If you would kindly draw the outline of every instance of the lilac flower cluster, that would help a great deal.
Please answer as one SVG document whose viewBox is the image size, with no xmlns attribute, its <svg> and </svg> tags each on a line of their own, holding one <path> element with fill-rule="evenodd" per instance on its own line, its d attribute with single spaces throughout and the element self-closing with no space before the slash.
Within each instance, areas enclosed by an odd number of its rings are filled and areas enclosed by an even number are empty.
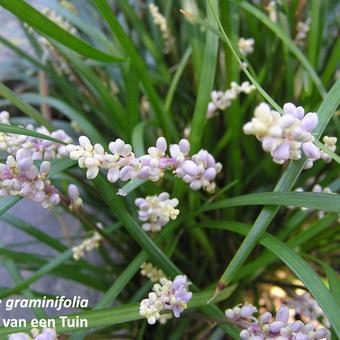
<svg viewBox="0 0 340 340">
<path fill-rule="evenodd" d="M 34 201 L 38 202 L 45 208 L 49 208 L 58 205 L 61 200 L 61 195 L 59 191 L 51 182 L 48 178 L 51 166 L 50 162 L 44 161 L 40 164 L 39 168 L 34 164 L 32 159 L 27 156 L 27 150 L 22 149 L 17 152 L 16 158 L 11 155 L 8 156 L 5 164 L 0 163 L 0 196 L 14 196 L 18 195 L 32 199 Z M 82 204 L 78 189 L 75 185 L 71 184 L 69 188 L 70 197 L 66 200 L 69 202 L 69 206 L 75 209 L 79 208 Z M 74 193 L 78 192 L 78 196 Z"/>
<path fill-rule="evenodd" d="M 296 160 L 300 159 L 303 153 L 307 158 L 304 167 L 306 169 L 313 167 L 313 162 L 321 158 L 330 162 L 329 156 L 324 153 L 313 143 L 314 139 L 312 133 L 318 123 L 318 115 L 314 112 L 310 112 L 306 114 L 301 106 L 297 107 L 291 103 L 285 104 L 283 108 L 283 116 L 273 110 L 266 103 L 261 103 L 255 110 L 253 119 L 244 125 L 243 129 L 246 134 L 250 135 L 254 135 L 261 141 L 264 151 L 271 153 L 274 163 L 282 164 L 288 160 Z M 335 149 L 336 137 L 325 137 L 324 141 L 327 147 L 332 144 L 333 151 Z"/>
<path fill-rule="evenodd" d="M 9 335 L 8 340 L 33 340 L 31 339 L 38 340 L 57 340 L 57 334 L 55 330 L 50 328 L 45 328 L 40 332 L 36 329 L 32 329 L 31 333 L 32 337 L 29 335 L 25 333 L 16 333 Z"/>
<path fill-rule="evenodd" d="M 141 301 L 139 311 L 140 315 L 146 318 L 149 324 L 155 324 L 157 320 L 161 321 L 162 311 L 172 311 L 175 317 L 179 318 L 183 310 L 187 308 L 187 302 L 192 298 L 192 293 L 188 289 L 189 284 L 185 275 L 179 275 L 172 281 L 165 278 L 161 278 L 159 283 L 154 284 L 152 291 L 149 293 L 148 298 Z"/>
<path fill-rule="evenodd" d="M 240 339 L 251 340 L 280 339 L 281 340 L 307 340 L 328 339 L 329 335 L 329 331 L 325 328 L 315 329 L 315 328 L 312 322 L 305 324 L 301 321 L 289 322 L 289 310 L 287 306 L 283 305 L 279 308 L 274 320 L 270 312 L 266 312 L 256 317 L 254 315 L 257 311 L 256 307 L 250 304 L 245 304 L 245 305 L 237 306 L 232 309 L 226 309 L 225 314 L 229 321 L 241 328 Z"/>
<path fill-rule="evenodd" d="M 205 150 L 201 150 L 196 154 L 191 157 L 188 156 L 190 148 L 190 144 L 188 140 L 184 139 L 180 140 L 179 144 L 169 145 L 170 156 L 166 154 L 168 146 L 164 137 L 157 138 L 156 146 L 148 148 L 148 153 L 140 157 L 135 157 L 131 145 L 125 143 L 120 138 L 109 144 L 110 153 L 106 152 L 101 144 L 92 145 L 90 140 L 85 136 L 79 137 L 79 145 L 68 144 L 66 148 L 70 155 L 70 158 L 78 161 L 79 167 L 87 169 L 87 179 L 94 179 L 98 174 L 100 169 L 107 169 L 107 177 L 109 181 L 113 183 L 119 180 L 125 181 L 136 178 L 146 180 L 157 181 L 164 176 L 164 173 L 167 168 L 172 169 L 174 174 L 188 183 L 193 190 L 198 190 L 202 188 L 208 192 L 213 192 L 215 188 L 215 181 L 216 175 L 222 170 L 222 165 L 216 162 L 213 156 Z"/>
<path fill-rule="evenodd" d="M 65 145 L 55 143 L 51 141 L 44 140 L 34 137 L 0 132 L 0 150 L 3 150 L 12 155 L 16 155 L 18 151 L 25 150 L 26 156 L 34 160 L 49 160 L 68 156 Z M 59 140 L 68 143 L 72 143 L 72 138 L 66 134 L 64 130 L 59 129 L 50 133 L 45 127 L 34 128 L 30 123 L 25 128 Z M 9 118 L 9 113 L 3 110 L 0 114 L 0 123 L 10 125 Z"/>
<path fill-rule="evenodd" d="M 0 196 L 13 196 L 18 195 L 29 198 L 37 202 L 40 202 L 43 207 L 46 208 L 59 204 L 60 200 L 59 192 L 51 183 L 47 177 L 50 170 L 50 163 L 47 161 L 42 162 L 39 168 L 33 164 L 32 159 L 25 157 L 24 152 L 18 152 L 16 158 L 9 154 L 5 164 L 0 163 Z"/>
<path fill-rule="evenodd" d="M 148 196 L 144 198 L 137 198 L 135 201 L 136 206 L 139 208 L 138 215 L 140 221 L 146 222 L 142 226 L 145 231 L 150 231 L 155 232 L 160 231 L 163 226 L 167 224 L 171 220 L 176 219 L 179 213 L 179 210 L 175 208 L 179 202 L 177 198 L 171 199 L 167 192 L 160 193 L 162 194 L 152 196 Z"/>
<path fill-rule="evenodd" d="M 207 114 L 208 119 L 213 117 L 216 110 L 225 110 L 226 108 L 231 106 L 233 100 L 235 100 L 240 93 L 248 94 L 255 90 L 255 86 L 251 84 L 247 81 L 246 81 L 239 85 L 235 82 L 231 82 L 230 88 L 225 91 L 211 91 L 211 100 L 208 105 Z"/>
<path fill-rule="evenodd" d="M 41 204 L 45 209 L 59 204 L 61 200 L 61 194 L 57 188 L 53 186 L 48 178 L 51 165 L 49 161 L 56 158 L 68 157 L 68 152 L 64 145 L 29 136 L 0 132 L 0 149 L 10 154 L 7 159 L 5 164 L 0 163 L 0 196 L 12 196 L 19 195 L 23 197 L 27 197 Z M 45 127 L 41 127 L 35 128 L 29 124 L 25 128 L 60 140 L 66 143 L 72 142 L 72 138 L 66 134 L 64 130 L 57 130 L 50 133 Z M 68 191 L 69 197 L 64 199 L 69 206 L 70 210 L 75 210 L 79 209 L 83 202 L 80 197 L 78 188 L 74 184 L 70 184 Z M 0 123 L 10 125 L 9 114 L 6 110 L 0 113 Z M 43 160 L 39 168 L 32 162 L 37 160 Z"/>
</svg>

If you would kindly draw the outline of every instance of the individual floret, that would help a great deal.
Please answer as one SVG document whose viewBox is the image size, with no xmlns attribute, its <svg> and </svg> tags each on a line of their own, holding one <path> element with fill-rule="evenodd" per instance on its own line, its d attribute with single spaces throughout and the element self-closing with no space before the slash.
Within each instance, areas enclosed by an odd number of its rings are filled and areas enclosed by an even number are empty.
<svg viewBox="0 0 340 340">
<path fill-rule="evenodd" d="M 68 196 L 70 200 L 69 207 L 70 210 L 73 211 L 77 210 L 83 205 L 83 201 L 80 195 L 78 187 L 74 184 L 70 184 L 68 187 Z"/>
</svg>

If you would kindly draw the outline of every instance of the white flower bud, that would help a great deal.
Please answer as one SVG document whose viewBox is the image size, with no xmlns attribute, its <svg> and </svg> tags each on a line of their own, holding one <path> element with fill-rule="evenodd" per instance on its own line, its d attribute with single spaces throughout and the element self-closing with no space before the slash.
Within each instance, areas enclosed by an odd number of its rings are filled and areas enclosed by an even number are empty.
<svg viewBox="0 0 340 340">
<path fill-rule="evenodd" d="M 40 173 L 46 176 L 47 176 L 50 171 L 51 167 L 51 163 L 47 161 L 45 161 L 41 163 L 40 168 Z"/>
<path fill-rule="evenodd" d="M 89 179 L 93 179 L 98 175 L 99 171 L 99 167 L 94 166 L 90 168 L 89 167 L 86 173 L 86 177 Z"/>
<path fill-rule="evenodd" d="M 263 323 L 268 323 L 272 317 L 272 314 L 270 312 L 266 312 L 260 316 L 260 322 Z"/>
<path fill-rule="evenodd" d="M 225 316 L 229 319 L 233 319 L 235 317 L 235 313 L 234 313 L 233 309 L 226 309 L 225 312 Z"/>
<path fill-rule="evenodd" d="M 68 194 L 71 199 L 75 199 L 79 198 L 79 190 L 77 186 L 73 184 L 70 184 L 68 187 Z"/>
<path fill-rule="evenodd" d="M 156 146 L 159 151 L 164 154 L 166 152 L 167 148 L 167 143 L 165 138 L 163 137 L 159 137 L 156 142 Z"/>
<path fill-rule="evenodd" d="M 80 146 L 84 148 L 85 149 L 89 147 L 90 144 L 91 146 L 91 142 L 88 137 L 84 136 L 80 136 L 78 140 L 79 140 L 79 142 Z"/>
<path fill-rule="evenodd" d="M 281 305 L 278 311 L 277 311 L 275 320 L 278 321 L 280 321 L 284 323 L 287 323 L 289 318 L 289 310 L 287 306 L 285 305 Z"/>
<path fill-rule="evenodd" d="M 258 309 L 254 306 L 250 304 L 243 305 L 240 311 L 240 316 L 246 318 L 248 318 L 252 316 L 257 310 Z"/>
</svg>

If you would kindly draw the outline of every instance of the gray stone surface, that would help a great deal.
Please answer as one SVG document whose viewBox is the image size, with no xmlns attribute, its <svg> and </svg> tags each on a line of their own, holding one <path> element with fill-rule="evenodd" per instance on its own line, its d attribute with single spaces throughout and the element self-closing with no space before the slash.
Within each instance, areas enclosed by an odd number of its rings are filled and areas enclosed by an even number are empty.
<svg viewBox="0 0 340 340">
<path fill-rule="evenodd" d="M 29 200 L 23 199 L 8 211 L 8 213 L 17 217 L 60 240 L 64 243 L 70 245 L 79 243 L 79 236 L 81 232 L 79 222 L 70 215 L 62 213 L 56 209 L 50 210 L 44 209 L 38 204 Z M 80 296 L 89 300 L 91 306 L 98 300 L 99 296 L 98 292 L 69 280 L 58 278 L 54 276 L 46 276 L 31 285 L 30 289 L 43 293 L 60 296 L 64 295 L 68 298 L 75 296 Z M 6 248 L 23 252 L 33 253 L 45 258 L 53 257 L 57 254 L 54 250 L 31 237 L 25 233 L 0 220 L 0 229 L 1 241 Z M 31 311 L 19 309 L 8 311 L 0 307 L 0 320 L 3 318 L 31 318 L 33 315 Z M 3 262 L 0 260 L 0 267 L 1 287 L 13 287 L 14 283 L 7 271 L 3 266 Z M 71 308 L 63 311 L 48 310 L 48 315 L 59 315 L 72 312 Z M 32 273 L 26 270 L 22 272 L 23 277 L 29 277 Z"/>
<path fill-rule="evenodd" d="M 53 236 L 64 240 L 65 244 L 72 245 L 72 240 L 74 236 L 79 235 L 80 229 L 79 223 L 72 216 L 62 213 L 58 209 L 48 210 L 44 209 L 38 204 L 29 200 L 22 200 L 8 212 L 18 217 Z M 57 254 L 54 250 L 8 224 L 0 220 L 0 229 L 1 241 L 6 248 L 23 252 L 33 253 L 45 258 L 53 257 Z M 98 299 L 99 295 L 96 291 L 87 288 L 70 280 L 60 279 L 53 276 L 46 276 L 31 285 L 31 289 L 43 293 L 68 297 L 79 296 L 89 299 L 90 305 L 95 303 Z M 1 35 L 28 53 L 33 53 L 20 26 L 18 21 L 13 15 L 0 7 Z M 15 79 L 20 80 L 20 77 L 24 77 L 22 63 L 18 58 L 16 54 L 6 47 L 0 44 L 0 80 Z M 0 324 L 2 318 L 31 318 L 33 315 L 31 311 L 21 310 L 6 311 L 0 305 Z M 7 272 L 0 256 L 0 269 L 1 287 L 13 287 L 15 284 Z M 29 2 L 39 9 L 46 6 L 46 1 L 38 0 L 30 0 Z M 49 309 L 49 315 L 66 313 L 70 313 L 72 310 L 65 310 L 58 312 Z M 23 271 L 22 276 L 27 277 L 33 273 L 27 271 Z M 48 4 L 52 4 L 55 0 L 49 0 Z"/>
</svg>

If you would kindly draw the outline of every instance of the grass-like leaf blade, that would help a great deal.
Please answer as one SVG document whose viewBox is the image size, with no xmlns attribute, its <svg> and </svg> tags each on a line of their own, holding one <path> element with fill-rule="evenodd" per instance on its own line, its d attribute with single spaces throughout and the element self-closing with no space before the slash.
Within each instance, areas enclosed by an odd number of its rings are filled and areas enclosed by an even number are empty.
<svg viewBox="0 0 340 340">
<path fill-rule="evenodd" d="M 68 47 L 83 56 L 96 60 L 104 62 L 115 62 L 125 60 L 122 58 L 107 54 L 95 48 L 89 44 L 74 36 L 50 20 L 23 0 L 18 0 L 14 1 L 10 0 L 0 0 L 0 5 L 12 13 L 20 19 L 41 33 L 51 38 Z"/>
<path fill-rule="evenodd" d="M 308 192 L 264 192 L 262 193 L 258 193 L 239 196 L 227 199 L 214 203 L 210 204 L 203 208 L 198 210 L 197 214 L 204 211 L 233 207 L 252 205 L 280 205 L 289 206 L 304 207 L 312 209 L 321 210 L 332 212 L 340 212 L 340 195 L 335 194 L 331 194 Z"/>
</svg>

